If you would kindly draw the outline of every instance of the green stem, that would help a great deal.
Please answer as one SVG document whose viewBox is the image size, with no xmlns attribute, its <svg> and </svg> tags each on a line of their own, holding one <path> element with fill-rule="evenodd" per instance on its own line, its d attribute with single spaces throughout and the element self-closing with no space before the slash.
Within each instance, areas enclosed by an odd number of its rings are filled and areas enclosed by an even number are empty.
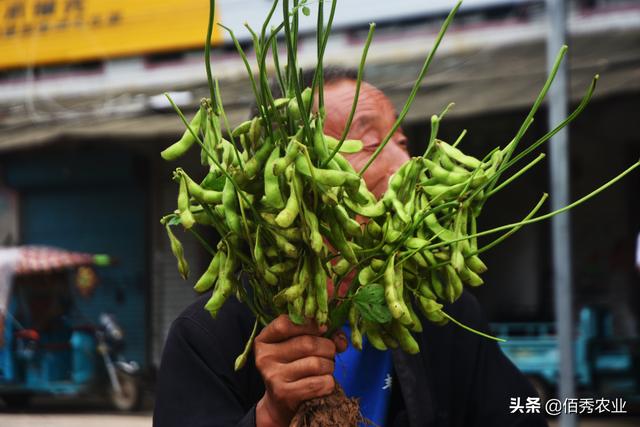
<svg viewBox="0 0 640 427">
<path fill-rule="evenodd" d="M 295 95 L 296 100 L 301 113 L 304 128 L 305 138 L 310 147 L 313 143 L 313 136 L 309 121 L 309 112 L 306 108 L 302 99 L 300 84 L 298 77 L 297 60 L 297 51 L 292 39 L 297 39 L 297 28 L 294 24 L 293 29 L 289 22 L 289 10 L 288 6 L 289 0 L 283 0 L 283 11 L 285 38 L 287 45 L 287 49 L 288 59 L 287 68 L 289 76 L 288 89 L 292 89 Z M 294 21 L 296 20 L 298 12 L 297 7 L 292 12 L 294 16 Z"/>
<path fill-rule="evenodd" d="M 227 117 L 226 113 L 224 109 L 220 90 L 219 89 L 219 83 L 218 79 L 215 79 L 214 82 L 217 94 L 218 94 L 216 101 L 218 105 L 218 111 L 219 111 L 229 135 L 239 166 L 240 170 L 244 172 L 244 163 L 242 158 L 238 150 L 237 145 Z"/>
<path fill-rule="evenodd" d="M 277 40 L 274 38 L 271 39 L 272 53 L 273 61 L 278 83 L 280 87 L 281 95 L 282 97 L 286 96 L 286 92 L 285 85 L 281 72 L 279 58 L 277 46 Z M 263 69 L 267 69 L 266 68 L 263 64 Z"/>
<path fill-rule="evenodd" d="M 454 148 L 458 146 L 466 134 L 467 133 L 467 129 L 464 129 L 456 140 L 452 146 L 454 147 Z"/>
<path fill-rule="evenodd" d="M 506 342 L 507 340 L 501 338 L 495 337 L 477 330 L 466 325 L 465 325 L 452 317 L 442 310 L 440 310 L 443 316 L 455 324 L 464 329 L 477 335 L 499 342 Z"/>
<path fill-rule="evenodd" d="M 317 31 L 316 35 L 317 41 L 317 64 L 312 86 L 312 99 L 314 99 L 314 94 L 317 83 L 318 93 L 318 110 L 321 117 L 324 117 L 325 110 L 324 109 L 324 76 L 323 55 L 322 46 L 324 26 L 324 0 L 319 0 L 318 6 L 317 27 Z"/>
<path fill-rule="evenodd" d="M 362 176 L 389 141 L 403 122 L 414 100 L 436 52 L 446 31 L 463 1 L 459 0 L 449 14 L 442 26 L 431 50 L 415 82 L 411 92 L 399 116 L 392 128 L 361 170 L 358 175 Z"/>
<path fill-rule="evenodd" d="M 247 360 L 249 354 L 253 346 L 253 343 L 257 332 L 259 320 L 257 315 L 256 318 L 251 335 L 250 336 L 246 343 L 243 351 L 236 359 L 234 368 L 237 371 L 242 368 L 245 364 Z"/>
<path fill-rule="evenodd" d="M 503 235 L 481 248 L 480 248 L 471 255 L 477 255 L 482 253 L 492 248 L 500 243 L 522 228 L 523 225 L 513 228 Z M 544 193 L 540 200 L 527 216 L 524 219 L 525 221 L 530 219 L 537 213 L 544 203 L 548 197 L 548 193 Z"/>
<path fill-rule="evenodd" d="M 565 44 L 559 51 L 557 55 L 551 70 L 543 87 L 539 94 L 515 137 L 505 150 L 504 162 L 508 162 L 513 152 L 524 135 L 546 95 L 558 71 L 560 65 L 568 48 Z M 496 173 L 497 177 L 489 187 L 490 192 L 494 187 L 499 177 L 500 173 Z"/>
<path fill-rule="evenodd" d="M 638 161 L 621 173 L 600 187 L 585 196 L 570 204 L 564 207 L 544 215 L 515 223 L 505 225 L 456 239 L 431 245 L 424 249 L 434 249 L 439 247 L 446 246 L 459 241 L 466 240 L 473 237 L 479 237 L 518 227 L 529 224 L 540 222 L 567 211 L 585 202 L 594 197 L 620 180 L 640 166 L 640 161 Z"/>
<path fill-rule="evenodd" d="M 191 227 L 189 230 L 202 245 L 205 249 L 210 255 L 214 256 L 216 255 L 216 251 L 212 248 L 200 234 Z"/>
<path fill-rule="evenodd" d="M 212 40 L 213 27 L 214 23 L 215 11 L 215 0 L 210 0 L 210 4 L 208 22 L 208 26 L 206 39 L 205 52 L 205 65 L 211 99 L 214 106 L 214 112 L 217 113 L 217 109 L 216 94 L 213 82 L 211 67 L 210 53 Z"/>
<path fill-rule="evenodd" d="M 581 114 L 588 104 L 595 90 L 599 75 L 595 75 L 590 84 L 590 85 L 577 108 L 564 120 L 552 130 L 544 135 L 534 143 L 501 167 L 496 174 L 486 183 L 476 189 L 470 199 L 472 199 L 483 190 L 493 183 L 497 181 L 499 175 L 512 166 L 521 159 L 536 149 L 551 138 Z M 528 123 L 529 126 L 533 120 L 532 118 Z"/>
<path fill-rule="evenodd" d="M 524 167 L 506 180 L 497 187 L 490 191 L 485 197 L 488 198 L 495 194 L 525 173 L 546 157 L 546 153 L 541 153 L 538 157 Z"/>
<path fill-rule="evenodd" d="M 270 22 L 277 7 L 278 0 L 274 0 L 270 10 L 265 20 L 261 29 L 260 40 L 261 44 L 267 49 L 268 43 L 265 43 L 265 38 L 268 25 Z"/>
<path fill-rule="evenodd" d="M 326 29 L 323 30 L 323 36 L 320 50 L 318 54 L 318 62 L 314 76 L 312 84 L 312 95 L 314 95 L 314 91 L 316 86 L 318 86 L 318 82 L 317 80 L 319 76 L 324 77 L 323 70 L 321 74 L 318 71 L 318 67 L 321 66 L 328 41 L 329 36 L 331 31 L 333 22 L 335 15 L 337 3 L 337 0 L 333 0 L 332 2 Z"/>
<path fill-rule="evenodd" d="M 326 167 L 329 163 L 339 151 L 343 144 L 350 130 L 356 110 L 360 92 L 361 85 L 363 78 L 364 68 L 367 56 L 376 26 L 375 23 L 371 23 L 369 29 L 368 35 L 363 50 L 357 74 L 355 94 L 351 110 L 349 115 L 339 142 L 338 144 L 325 162 L 322 167 Z"/>
</svg>

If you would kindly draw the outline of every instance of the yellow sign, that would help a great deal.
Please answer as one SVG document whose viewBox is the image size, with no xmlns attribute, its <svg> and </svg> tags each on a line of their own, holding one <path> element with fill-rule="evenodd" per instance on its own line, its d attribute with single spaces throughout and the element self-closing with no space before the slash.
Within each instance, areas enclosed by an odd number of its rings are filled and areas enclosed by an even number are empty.
<svg viewBox="0 0 640 427">
<path fill-rule="evenodd" d="M 99 60 L 121 56 L 204 47 L 209 7 L 209 1 L 203 0 L 0 0 L 0 69 L 58 63 L 65 63 L 89 60 Z M 220 41 L 221 35 L 217 25 L 213 42 Z"/>
</svg>

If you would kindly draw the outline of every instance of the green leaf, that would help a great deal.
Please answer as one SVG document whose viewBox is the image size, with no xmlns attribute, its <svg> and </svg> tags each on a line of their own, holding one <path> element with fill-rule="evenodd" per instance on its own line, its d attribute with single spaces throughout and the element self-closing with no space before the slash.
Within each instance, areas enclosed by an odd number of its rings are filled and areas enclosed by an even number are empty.
<svg viewBox="0 0 640 427">
<path fill-rule="evenodd" d="M 212 172 L 209 172 L 202 182 L 201 185 L 202 188 L 212 190 L 218 191 L 222 191 L 225 184 L 226 178 L 223 174 L 219 176 Z"/>
<path fill-rule="evenodd" d="M 175 215 L 169 220 L 167 224 L 170 226 L 176 226 L 181 224 L 181 220 L 179 216 Z"/>
<path fill-rule="evenodd" d="M 355 303 L 362 316 L 367 320 L 374 323 L 387 323 L 393 319 L 389 310 L 385 305 L 379 304 L 370 304 L 357 301 Z"/>
<path fill-rule="evenodd" d="M 309 7 L 305 6 L 303 7 L 302 8 L 302 13 L 306 16 L 310 16 L 310 11 Z"/>
<path fill-rule="evenodd" d="M 377 322 L 380 323 L 387 323 L 392 320 L 392 316 L 387 306 L 383 305 L 372 305 L 371 309 Z"/>
<path fill-rule="evenodd" d="M 379 305 L 384 304 L 385 300 L 384 293 L 384 287 L 381 285 L 376 283 L 372 283 L 364 286 L 360 288 L 357 292 L 354 297 L 354 301 L 362 303 L 371 304 L 375 304 Z"/>
<path fill-rule="evenodd" d="M 332 331 L 339 329 L 347 320 L 349 310 L 351 306 L 352 300 L 341 301 L 337 306 L 329 309 L 330 316 L 329 323 Z"/>
</svg>

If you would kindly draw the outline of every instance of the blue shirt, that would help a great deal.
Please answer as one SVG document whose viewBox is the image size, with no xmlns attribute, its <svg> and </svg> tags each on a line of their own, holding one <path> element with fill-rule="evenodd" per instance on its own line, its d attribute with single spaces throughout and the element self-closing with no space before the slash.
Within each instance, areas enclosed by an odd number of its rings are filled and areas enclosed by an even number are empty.
<svg viewBox="0 0 640 427">
<path fill-rule="evenodd" d="M 390 351 L 380 351 L 376 349 L 367 341 L 365 336 L 363 340 L 363 350 L 359 351 L 350 344 L 346 351 L 337 355 L 335 364 L 334 375 L 348 397 L 355 397 L 359 399 L 361 413 L 367 419 L 373 422 L 378 426 L 384 427 L 391 395 L 392 379 L 392 359 Z M 344 331 L 350 342 L 350 327 L 344 326 Z"/>
</svg>

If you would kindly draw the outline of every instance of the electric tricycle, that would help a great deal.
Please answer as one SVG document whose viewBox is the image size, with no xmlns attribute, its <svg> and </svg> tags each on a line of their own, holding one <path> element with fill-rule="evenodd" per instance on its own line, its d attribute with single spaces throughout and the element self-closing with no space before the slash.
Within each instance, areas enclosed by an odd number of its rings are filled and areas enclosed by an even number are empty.
<svg viewBox="0 0 640 427">
<path fill-rule="evenodd" d="M 34 246 L 0 248 L 0 398 L 10 407 L 25 407 L 34 395 L 74 396 L 105 395 L 117 410 L 128 411 L 137 409 L 141 400 L 141 392 L 138 363 L 124 359 L 122 353 L 125 343 L 123 331 L 112 314 L 99 312 L 94 320 L 88 318 L 76 308 L 90 297 L 97 282 L 95 267 L 108 267 L 112 262 L 108 256 L 66 251 L 58 248 Z"/>
</svg>

